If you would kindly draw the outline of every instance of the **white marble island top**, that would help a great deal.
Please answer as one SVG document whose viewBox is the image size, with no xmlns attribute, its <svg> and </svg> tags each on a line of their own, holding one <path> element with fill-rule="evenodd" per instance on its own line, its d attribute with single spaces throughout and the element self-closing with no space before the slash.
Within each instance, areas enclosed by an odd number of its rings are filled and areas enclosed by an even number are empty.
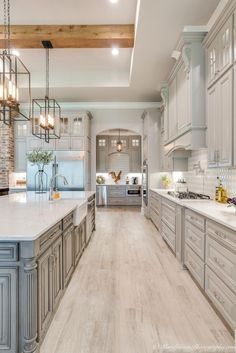
<svg viewBox="0 0 236 353">
<path fill-rule="evenodd" d="M 95 193 L 93 192 L 62 192 L 62 199 L 57 201 L 48 201 L 48 194 L 42 194 L 40 195 L 33 192 L 20 193 L 12 194 L 8 196 L 4 196 L 0 198 L 0 241 L 30 241 L 36 239 L 71 212 L 76 210 L 79 206 L 87 202 L 87 199 Z"/>
<path fill-rule="evenodd" d="M 182 206 L 200 214 L 205 217 L 225 226 L 235 231 L 236 231 L 236 217 L 234 207 L 227 207 L 227 204 L 223 204 L 216 202 L 212 200 L 182 200 L 172 197 L 166 193 L 170 190 L 156 189 L 150 189 L 155 192 L 161 196 L 166 198 L 173 202 L 174 202 Z"/>
</svg>

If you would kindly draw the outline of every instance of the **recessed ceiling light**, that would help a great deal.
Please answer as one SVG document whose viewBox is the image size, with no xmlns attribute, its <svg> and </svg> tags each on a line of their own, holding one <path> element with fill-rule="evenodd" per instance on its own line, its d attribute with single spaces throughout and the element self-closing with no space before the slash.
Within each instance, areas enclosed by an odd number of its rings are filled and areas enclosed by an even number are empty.
<svg viewBox="0 0 236 353">
<path fill-rule="evenodd" d="M 119 48 L 115 47 L 113 48 L 112 49 L 112 55 L 114 56 L 118 56 L 119 54 Z"/>
<path fill-rule="evenodd" d="M 118 3 L 119 0 L 110 0 L 110 2 L 114 4 L 117 3 Z"/>
<path fill-rule="evenodd" d="M 11 51 L 12 54 L 18 57 L 20 56 L 20 54 L 18 50 L 14 49 Z"/>
</svg>

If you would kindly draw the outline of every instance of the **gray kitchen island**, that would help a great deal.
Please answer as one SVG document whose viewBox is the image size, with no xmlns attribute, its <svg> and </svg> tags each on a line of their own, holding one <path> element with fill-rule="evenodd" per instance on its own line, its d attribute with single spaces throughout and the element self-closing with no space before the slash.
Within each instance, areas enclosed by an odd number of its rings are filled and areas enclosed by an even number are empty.
<svg viewBox="0 0 236 353">
<path fill-rule="evenodd" d="M 29 192 L 0 197 L 0 314 L 0 351 L 7 353 L 30 353 L 37 352 L 50 324 L 82 254 L 89 241 L 92 234 L 95 229 L 95 192 L 63 192 L 61 200 L 49 202 L 47 194 L 39 195 Z"/>
</svg>

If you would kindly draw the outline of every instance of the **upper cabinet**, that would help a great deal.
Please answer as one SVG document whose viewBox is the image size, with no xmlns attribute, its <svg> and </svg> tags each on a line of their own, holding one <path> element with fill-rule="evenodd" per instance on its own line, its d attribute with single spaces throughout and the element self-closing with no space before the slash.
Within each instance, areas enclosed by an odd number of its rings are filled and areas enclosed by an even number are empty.
<svg viewBox="0 0 236 353">
<path fill-rule="evenodd" d="M 179 52 L 179 57 L 167 81 L 162 88 L 162 97 L 164 109 L 164 145 L 167 146 L 167 150 L 187 149 L 192 150 L 206 147 L 206 128 L 205 105 L 205 53 L 202 42 L 206 33 L 200 32 L 183 32 L 180 42 L 176 50 Z"/>
<path fill-rule="evenodd" d="M 231 16 L 217 32 L 215 36 L 207 46 L 207 81 L 208 87 L 210 86 L 217 80 L 232 66 L 233 62 L 233 16 Z"/>
<path fill-rule="evenodd" d="M 230 12 L 228 8 L 218 20 L 212 30 L 209 32 L 204 41 L 204 45 L 207 53 L 207 116 L 208 128 L 207 132 L 208 150 L 208 168 L 219 167 L 231 167 L 233 164 L 233 154 L 236 138 L 236 131 L 233 133 L 233 121 L 234 101 L 233 96 L 235 88 L 234 87 L 235 77 L 234 57 L 235 35 L 235 31 L 233 25 L 234 20 L 233 8 Z"/>
</svg>

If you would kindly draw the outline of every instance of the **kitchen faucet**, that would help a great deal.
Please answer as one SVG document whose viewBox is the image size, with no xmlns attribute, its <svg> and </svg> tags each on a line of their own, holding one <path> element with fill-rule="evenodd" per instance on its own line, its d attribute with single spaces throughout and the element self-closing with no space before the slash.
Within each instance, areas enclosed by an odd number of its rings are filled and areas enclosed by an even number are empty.
<svg viewBox="0 0 236 353">
<path fill-rule="evenodd" d="M 53 199 L 53 193 L 55 185 L 55 183 L 56 179 L 60 177 L 61 179 L 62 177 L 64 185 L 68 185 L 68 181 L 67 181 L 66 177 L 60 174 L 55 174 L 50 180 L 49 187 L 50 185 L 49 192 L 49 201 L 52 201 Z"/>
</svg>

